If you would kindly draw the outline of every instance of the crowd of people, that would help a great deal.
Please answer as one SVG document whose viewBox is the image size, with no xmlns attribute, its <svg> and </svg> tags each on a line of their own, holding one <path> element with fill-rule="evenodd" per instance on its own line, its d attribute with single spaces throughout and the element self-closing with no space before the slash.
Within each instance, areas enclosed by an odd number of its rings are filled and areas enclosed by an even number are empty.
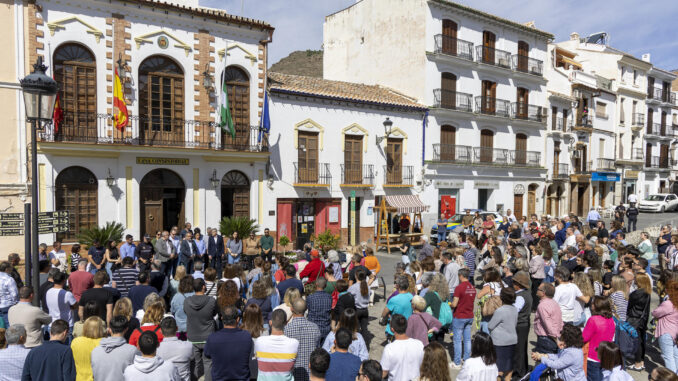
<svg viewBox="0 0 678 381">
<path fill-rule="evenodd" d="M 73 245 L 69 257 L 56 242 L 49 253 L 45 244 L 40 254 L 40 285 L 26 287 L 16 269 L 20 259 L 13 255 L 0 265 L 0 353 L 0 380 L 139 380 L 150 377 L 166 380 L 392 380 L 449 381 L 453 369 L 457 380 L 516 380 L 528 375 L 550 374 L 561 380 L 630 381 L 632 372 L 644 371 L 646 348 L 658 345 L 664 364 L 648 373 L 651 380 L 677 381 L 678 361 L 678 238 L 667 225 L 654 244 L 646 232 L 638 245 L 628 244 L 619 222 L 608 231 L 603 220 L 582 222 L 574 215 L 560 219 L 516 218 L 508 210 L 501 223 L 468 214 L 458 232 L 443 232 L 434 246 L 425 238 L 415 244 L 403 234 L 400 247 L 402 261 L 396 265 L 392 292 L 386 299 L 381 314 L 372 313 L 384 330 L 386 343 L 374 343 L 369 324 L 381 267 L 373 248 L 364 243 L 348 253 L 331 250 L 322 253 L 308 244 L 293 257 L 274 253 L 273 239 L 267 228 L 259 239 L 253 234 L 243 241 L 234 232 L 226 241 L 216 229 L 207 229 L 206 237 L 189 225 L 146 237 L 138 244 L 128 235 L 123 243 L 96 243 L 84 253 L 79 245 Z M 370 347 L 385 345 L 379 359 L 370 359 Z M 660 305 L 653 310 L 649 305 L 655 291 Z M 531 347 L 527 337 L 535 334 L 537 343 Z M 32 305 L 36 292 L 39 306 Z"/>
</svg>

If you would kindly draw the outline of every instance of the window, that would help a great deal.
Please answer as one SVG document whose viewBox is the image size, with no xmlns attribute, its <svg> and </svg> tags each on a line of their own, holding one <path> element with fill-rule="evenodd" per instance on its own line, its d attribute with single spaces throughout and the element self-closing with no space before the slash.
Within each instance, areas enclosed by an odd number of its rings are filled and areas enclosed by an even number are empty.
<svg viewBox="0 0 678 381">
<path fill-rule="evenodd" d="M 557 121 L 558 108 L 554 106 L 552 106 L 551 114 L 552 116 L 552 130 L 558 130 Z"/>
<path fill-rule="evenodd" d="M 298 179 L 302 182 L 315 183 L 318 179 L 318 132 L 300 131 L 298 133 Z"/>
<path fill-rule="evenodd" d="M 654 77 L 648 77 L 647 80 L 647 97 L 651 99 L 654 97 L 654 84 L 655 80 Z"/>
<path fill-rule="evenodd" d="M 638 77 L 638 74 L 637 70 L 634 69 L 633 72 L 633 85 L 636 86 L 638 85 L 637 81 Z"/>
<path fill-rule="evenodd" d="M 494 82 L 483 80 L 481 86 L 481 100 L 480 104 L 482 113 L 493 114 L 496 110 L 496 90 L 497 84 Z"/>
<path fill-rule="evenodd" d="M 596 117 L 601 118 L 607 118 L 606 105 L 605 103 L 601 102 L 596 102 L 596 108 L 595 113 L 596 111 Z"/>
<path fill-rule="evenodd" d="M 495 44 L 496 38 L 495 34 L 489 31 L 483 31 L 483 41 L 482 58 L 481 56 L 482 62 L 491 64 L 495 64 Z"/>
<path fill-rule="evenodd" d="M 184 144 L 184 81 L 183 70 L 174 61 L 167 57 L 158 55 L 149 57 L 140 64 L 139 71 L 139 113 L 140 117 L 139 138 L 144 144 L 179 145 Z"/>
<path fill-rule="evenodd" d="M 54 53 L 54 78 L 59 85 L 59 91 L 60 105 L 64 113 L 64 118 L 55 134 L 55 139 L 74 141 L 97 141 L 97 119 L 96 62 L 93 53 L 80 44 L 71 43 L 59 46 Z"/>
<path fill-rule="evenodd" d="M 493 137 L 494 133 L 490 130 L 485 129 L 481 131 L 480 152 L 479 158 L 481 162 L 493 162 Z"/>
<path fill-rule="evenodd" d="M 627 73 L 626 67 L 622 66 L 621 69 L 621 83 L 625 83 L 626 81 L 626 71 Z"/>
<path fill-rule="evenodd" d="M 517 70 L 522 71 L 527 71 L 528 69 L 529 44 L 523 41 L 518 41 L 518 47 L 517 66 Z"/>
<path fill-rule="evenodd" d="M 67 167 L 59 173 L 55 182 L 55 208 L 60 211 L 63 210 L 70 212 L 69 231 L 65 233 L 61 233 L 57 234 L 57 239 L 67 241 L 75 241 L 82 230 L 90 228 L 97 225 L 98 188 L 97 179 L 92 172 L 82 167 Z"/>
<path fill-rule="evenodd" d="M 457 24 L 451 20 L 447 19 L 443 19 L 442 24 L 442 53 L 446 54 L 455 55 L 457 54 Z"/>
<path fill-rule="evenodd" d="M 625 102 L 625 98 L 622 97 L 620 100 L 620 124 L 624 124 L 625 122 L 625 105 L 624 107 Z"/>
<path fill-rule="evenodd" d="M 515 151 L 515 164 L 527 164 L 527 136 L 524 134 L 516 134 Z"/>
<path fill-rule="evenodd" d="M 344 181 L 347 184 L 361 184 L 363 179 L 362 170 L 363 135 L 345 135 L 344 140 L 344 166 L 345 170 Z"/>
<path fill-rule="evenodd" d="M 648 108 L 647 123 L 647 132 L 648 134 L 652 134 L 653 122 L 653 115 L 654 111 L 652 108 Z"/>
<path fill-rule="evenodd" d="M 228 66 L 224 72 L 224 79 L 226 83 L 229 106 L 235 129 L 235 138 L 232 138 L 228 132 L 222 132 L 222 139 L 225 148 L 245 148 L 250 145 L 250 103 L 249 88 L 250 84 L 248 74 L 243 70 L 234 66 Z"/>
<path fill-rule="evenodd" d="M 605 139 L 600 138 L 599 140 L 598 155 L 599 158 L 605 158 Z"/>
<path fill-rule="evenodd" d="M 456 86 L 457 78 L 454 74 L 445 72 L 441 74 L 441 108 L 454 109 L 456 108 Z"/>
<path fill-rule="evenodd" d="M 452 126 L 448 125 L 442 125 L 440 133 L 440 159 L 444 161 L 451 161 L 455 160 L 456 140 L 456 128 Z"/>
<path fill-rule="evenodd" d="M 386 157 L 387 165 L 387 184 L 398 184 L 402 183 L 402 146 L 403 142 L 402 139 L 388 138 L 387 141 Z"/>
</svg>

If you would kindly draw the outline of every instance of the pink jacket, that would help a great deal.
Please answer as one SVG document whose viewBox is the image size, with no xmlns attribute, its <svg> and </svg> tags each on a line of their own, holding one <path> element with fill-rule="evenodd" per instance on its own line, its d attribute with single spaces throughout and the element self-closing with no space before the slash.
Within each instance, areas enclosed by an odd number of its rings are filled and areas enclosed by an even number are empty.
<svg viewBox="0 0 678 381">
<path fill-rule="evenodd" d="M 671 301 L 667 299 L 659 305 L 656 309 L 652 311 L 652 316 L 657 319 L 656 325 L 655 336 L 657 338 L 664 334 L 670 334 L 675 339 L 678 335 L 678 310 L 673 305 Z"/>
<path fill-rule="evenodd" d="M 615 330 L 615 324 L 613 318 L 609 318 L 609 319 L 599 315 L 593 315 L 587 322 L 582 334 L 584 343 L 589 343 L 589 347 L 588 358 L 596 361 L 600 361 L 597 352 L 600 342 L 605 341 L 613 341 Z"/>
</svg>

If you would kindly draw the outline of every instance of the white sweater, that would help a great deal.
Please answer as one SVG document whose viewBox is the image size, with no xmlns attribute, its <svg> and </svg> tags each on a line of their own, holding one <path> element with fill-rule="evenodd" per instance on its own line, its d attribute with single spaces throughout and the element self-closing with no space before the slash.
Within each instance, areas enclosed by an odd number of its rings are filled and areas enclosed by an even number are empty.
<svg viewBox="0 0 678 381">
<path fill-rule="evenodd" d="M 476 357 L 465 360 L 462 368 L 456 379 L 458 381 L 496 381 L 498 376 L 498 369 L 496 364 L 486 365 L 480 357 Z"/>
</svg>

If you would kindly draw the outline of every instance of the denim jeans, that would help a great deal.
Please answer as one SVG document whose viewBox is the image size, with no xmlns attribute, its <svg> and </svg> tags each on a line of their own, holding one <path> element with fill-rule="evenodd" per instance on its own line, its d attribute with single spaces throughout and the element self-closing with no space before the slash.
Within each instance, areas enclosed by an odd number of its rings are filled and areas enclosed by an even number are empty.
<svg viewBox="0 0 678 381">
<path fill-rule="evenodd" d="M 595 361 L 587 360 L 587 381 L 601 381 L 603 380 L 601 368 L 600 363 Z"/>
<path fill-rule="evenodd" d="M 438 232 L 437 235 L 437 242 L 442 242 L 446 241 L 446 232 Z"/>
<path fill-rule="evenodd" d="M 228 264 L 235 264 L 240 262 L 241 256 L 241 255 L 234 257 L 229 254 L 227 254 Z"/>
<path fill-rule="evenodd" d="M 485 333 L 489 334 L 489 321 L 481 321 L 480 324 L 480 331 Z"/>
<path fill-rule="evenodd" d="M 7 307 L 3 308 L 0 308 L 0 319 L 4 320 L 3 321 L 3 326 L 4 328 L 8 328 L 9 327 L 8 312 L 10 308 L 11 307 Z"/>
<path fill-rule="evenodd" d="M 462 354 L 462 337 L 463 339 L 463 360 L 470 358 L 471 348 L 471 329 L 473 321 L 473 318 L 463 319 L 454 318 L 452 322 L 454 349 L 454 363 L 461 366 Z"/>
<path fill-rule="evenodd" d="M 664 366 L 670 370 L 675 373 L 678 367 L 678 347 L 676 346 L 672 337 L 670 334 L 665 334 L 660 336 L 658 340 L 661 351 L 661 355 L 664 361 Z"/>
</svg>

